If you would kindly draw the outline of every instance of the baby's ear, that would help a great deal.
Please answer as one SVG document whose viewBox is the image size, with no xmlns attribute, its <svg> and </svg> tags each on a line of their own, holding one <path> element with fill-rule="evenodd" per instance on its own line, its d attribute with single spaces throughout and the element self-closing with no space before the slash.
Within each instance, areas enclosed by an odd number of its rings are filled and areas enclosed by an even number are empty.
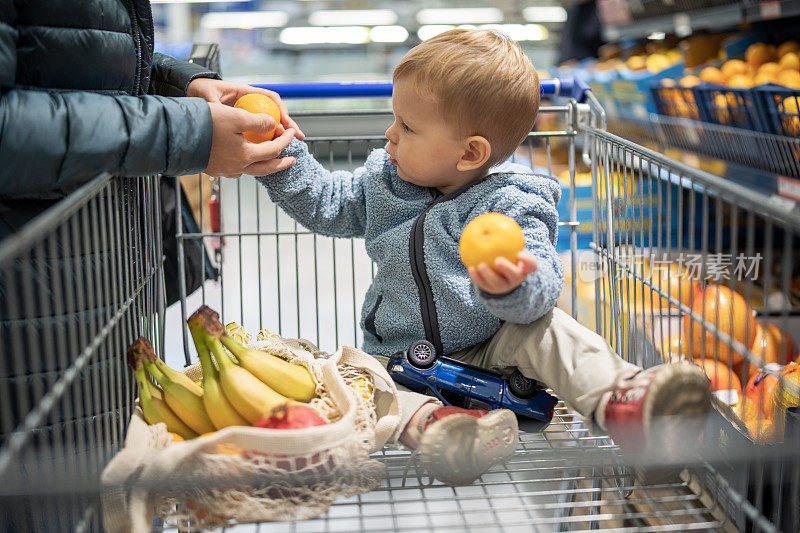
<svg viewBox="0 0 800 533">
<path fill-rule="evenodd" d="M 464 150 L 457 164 L 457 169 L 461 171 L 468 171 L 480 168 L 488 161 L 491 155 L 491 146 L 488 140 L 481 136 L 469 136 L 464 142 Z"/>
</svg>

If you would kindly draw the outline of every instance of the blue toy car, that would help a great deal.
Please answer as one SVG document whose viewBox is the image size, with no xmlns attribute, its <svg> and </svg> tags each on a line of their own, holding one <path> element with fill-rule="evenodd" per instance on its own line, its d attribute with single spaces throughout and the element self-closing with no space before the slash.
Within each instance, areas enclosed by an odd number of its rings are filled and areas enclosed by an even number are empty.
<svg viewBox="0 0 800 533">
<path fill-rule="evenodd" d="M 398 352 L 389 359 L 388 372 L 396 382 L 414 391 L 434 396 L 446 404 L 473 409 L 490 409 L 505 408 L 542 424 L 542 429 L 551 421 L 557 399 L 543 390 L 539 383 L 524 376 L 517 369 L 507 378 L 489 370 L 480 368 L 449 358 L 438 356 L 432 343 L 426 340 L 421 340 L 412 344 L 407 352 Z"/>
</svg>

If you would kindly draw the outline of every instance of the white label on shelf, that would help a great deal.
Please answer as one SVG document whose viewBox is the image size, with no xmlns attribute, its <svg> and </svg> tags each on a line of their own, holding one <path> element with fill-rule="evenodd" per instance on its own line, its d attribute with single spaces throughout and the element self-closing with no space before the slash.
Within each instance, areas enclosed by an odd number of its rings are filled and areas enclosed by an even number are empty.
<svg viewBox="0 0 800 533">
<path fill-rule="evenodd" d="M 714 391 L 713 395 L 722 402 L 728 405 L 735 405 L 739 400 L 739 395 L 738 390 L 734 389 L 728 390 L 720 390 Z"/>
<path fill-rule="evenodd" d="M 794 199 L 800 201 L 800 180 L 793 179 L 782 176 L 778 176 L 778 193 L 782 196 Z"/>
<path fill-rule="evenodd" d="M 684 13 L 678 13 L 673 16 L 673 22 L 674 30 L 675 34 L 679 37 L 684 37 L 692 33 L 692 29 L 691 20 L 688 14 Z"/>
<path fill-rule="evenodd" d="M 759 8 L 760 14 L 763 19 L 768 19 L 779 18 L 781 15 L 781 5 L 779 0 L 771 0 L 769 1 L 764 1 L 759 4 Z"/>
</svg>

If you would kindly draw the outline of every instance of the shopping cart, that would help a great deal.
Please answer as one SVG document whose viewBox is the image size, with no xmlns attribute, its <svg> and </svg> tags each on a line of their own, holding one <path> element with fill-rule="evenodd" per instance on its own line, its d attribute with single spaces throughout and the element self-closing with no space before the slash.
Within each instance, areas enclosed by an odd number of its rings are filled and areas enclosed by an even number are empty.
<svg viewBox="0 0 800 533">
<path fill-rule="evenodd" d="M 131 339 L 141 334 L 154 339 L 158 352 L 173 357 L 183 349 L 187 363 L 195 358 L 186 332 L 177 334 L 186 315 L 203 302 L 220 311 L 224 322 L 237 322 L 251 331 L 267 328 L 286 337 L 303 337 L 330 351 L 343 344 L 360 345 L 359 305 L 375 271 L 360 241 L 320 237 L 305 230 L 269 201 L 265 191 L 251 178 L 218 181 L 220 229 L 201 219 L 201 233 L 178 233 L 179 252 L 186 242 L 224 243 L 215 259 L 220 277 L 189 296 L 183 288 L 180 307 L 161 310 L 158 192 L 151 179 L 130 180 L 102 177 L 92 182 L 0 248 L 0 289 L 5 297 L 0 316 L 15 329 L 10 344 L 0 343 L 0 411 L 5 439 L 0 449 L 1 507 L 39 527 L 56 516 L 61 529 L 100 530 L 99 471 L 121 444 L 135 393 L 132 378 L 118 357 Z M 601 106 L 578 86 L 575 97 L 542 107 L 539 124 L 513 158 L 552 174 L 568 171 L 570 218 L 559 223 L 569 232 L 570 251 L 566 266 L 571 275 L 563 300 L 573 314 L 604 336 L 625 359 L 647 367 L 663 358 L 662 341 L 677 333 L 683 316 L 702 322 L 725 344 L 732 345 L 759 368 L 765 362 L 708 318 L 696 312 L 637 259 L 678 260 L 681 253 L 701 254 L 701 275 L 709 274 L 712 253 L 762 254 L 761 273 L 744 280 L 743 298 L 785 331 L 796 331 L 798 302 L 792 274 L 800 216 L 768 199 L 607 133 Z M 410 453 L 385 448 L 375 456 L 387 466 L 383 484 L 372 492 L 335 502 L 322 518 L 300 522 L 258 524 L 257 531 L 475 531 L 605 529 L 653 531 L 710 530 L 797 531 L 800 476 L 797 441 L 771 446 L 754 445 L 730 420 L 714 412 L 700 457 L 689 457 L 680 478 L 654 483 L 638 477 L 610 438 L 594 433 L 561 403 L 547 431 L 522 431 L 516 455 L 467 487 L 449 487 L 405 472 Z M 382 147 L 389 111 L 292 114 L 306 130 L 311 151 L 331 168 L 356 168 L 372 148 Z M 592 170 L 592 250 L 580 254 L 576 246 L 580 231 L 575 174 L 583 164 Z M 90 308 L 89 302 L 104 302 L 109 310 L 93 321 L 74 321 L 65 326 L 40 321 L 42 308 L 67 313 Z M 372 131 L 342 135 L 312 135 L 314 120 L 372 124 Z M 46 261 L 58 255 L 74 259 L 99 251 L 97 261 L 69 267 L 81 275 L 41 277 L 44 272 L 59 272 Z M 34 388 L 8 377 L 41 369 L 37 354 L 46 362 L 57 358 L 67 364 L 46 369 L 47 382 Z M 90 410 L 114 413 L 112 417 L 91 416 L 85 434 L 67 422 Z M 550 94 L 575 88 L 573 83 L 542 83 Z M 779 296 L 771 299 L 761 296 L 765 288 Z M 197 176 L 200 194 L 209 183 Z M 370 87 L 385 97 L 388 89 Z"/>
</svg>

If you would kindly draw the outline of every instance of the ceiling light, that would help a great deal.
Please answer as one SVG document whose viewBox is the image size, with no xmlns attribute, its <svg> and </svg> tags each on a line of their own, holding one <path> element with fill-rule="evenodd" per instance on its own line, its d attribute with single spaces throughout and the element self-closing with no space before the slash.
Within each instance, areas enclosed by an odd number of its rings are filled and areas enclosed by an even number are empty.
<svg viewBox="0 0 800 533">
<path fill-rule="evenodd" d="M 350 26 L 359 25 L 368 26 L 391 25 L 397 22 L 397 15 L 394 11 L 387 9 L 376 9 L 372 10 L 321 10 L 311 13 L 308 18 L 309 24 L 313 26 Z"/>
<path fill-rule="evenodd" d="M 201 18 L 200 25 L 202 28 L 213 29 L 252 29 L 257 28 L 280 27 L 284 26 L 288 22 L 289 18 L 287 13 L 280 11 L 244 11 L 242 12 L 212 12 L 204 14 Z"/>
<path fill-rule="evenodd" d="M 530 22 L 565 22 L 567 19 L 567 12 L 563 7 L 557 6 L 535 6 L 531 7 L 523 8 L 523 15 L 524 19 Z"/>
<path fill-rule="evenodd" d="M 548 39 L 549 32 L 545 27 L 538 24 L 491 24 L 489 25 L 481 25 L 480 29 L 491 29 L 499 31 L 507 35 L 512 39 L 516 41 L 539 41 Z"/>
<path fill-rule="evenodd" d="M 368 42 L 369 38 L 369 32 L 368 28 L 361 26 L 337 26 L 335 27 L 290 27 L 282 30 L 279 38 L 282 43 L 292 45 L 325 44 L 359 44 Z"/>
<path fill-rule="evenodd" d="M 503 14 L 501 10 L 497 8 L 453 8 L 449 9 L 422 9 L 417 12 L 416 18 L 419 23 L 424 25 L 482 23 L 495 23 L 503 21 Z"/>
<path fill-rule="evenodd" d="M 449 25 L 427 25 L 419 27 L 417 34 L 420 40 L 425 41 L 439 34 L 444 32 L 455 28 L 455 26 Z"/>
<path fill-rule="evenodd" d="M 396 42 L 398 43 L 406 41 L 409 35 L 408 31 L 403 26 L 392 25 L 388 26 L 376 26 L 370 29 L 369 37 L 372 42 Z"/>
<path fill-rule="evenodd" d="M 246 2 L 251 0 L 150 0 L 150 4 L 178 4 L 201 3 L 217 3 L 240 2 Z"/>
</svg>

